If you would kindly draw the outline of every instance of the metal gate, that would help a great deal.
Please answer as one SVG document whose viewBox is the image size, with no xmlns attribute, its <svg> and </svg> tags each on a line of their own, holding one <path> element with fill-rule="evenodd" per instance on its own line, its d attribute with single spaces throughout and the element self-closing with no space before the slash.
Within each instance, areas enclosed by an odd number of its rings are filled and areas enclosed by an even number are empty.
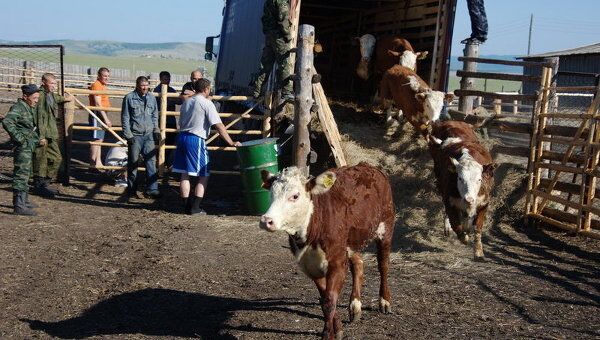
<svg viewBox="0 0 600 340">
<path fill-rule="evenodd" d="M 39 84 L 41 77 L 44 73 L 52 73 L 58 77 L 60 93 L 64 94 L 64 66 L 63 62 L 64 52 L 64 47 L 61 45 L 0 45 L 0 91 L 12 91 L 19 90 L 23 84 Z"/>
</svg>

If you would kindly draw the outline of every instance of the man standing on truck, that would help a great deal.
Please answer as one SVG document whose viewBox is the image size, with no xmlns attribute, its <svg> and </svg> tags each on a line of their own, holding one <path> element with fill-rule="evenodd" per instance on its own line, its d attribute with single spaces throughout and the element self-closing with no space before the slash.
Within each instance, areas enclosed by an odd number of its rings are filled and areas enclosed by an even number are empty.
<svg viewBox="0 0 600 340">
<path fill-rule="evenodd" d="M 263 7 L 262 26 L 265 37 L 265 45 L 262 53 L 260 71 L 259 69 L 258 76 L 253 85 L 253 91 L 252 95 L 257 98 L 265 91 L 263 89 L 265 81 L 272 70 L 276 62 L 277 66 L 276 89 L 281 89 L 281 97 L 283 102 L 293 103 L 293 84 L 289 78 L 291 73 L 289 64 L 290 50 L 290 42 L 292 38 L 291 29 L 291 18 L 292 12 L 290 8 L 295 9 L 297 0 L 266 0 Z"/>
</svg>

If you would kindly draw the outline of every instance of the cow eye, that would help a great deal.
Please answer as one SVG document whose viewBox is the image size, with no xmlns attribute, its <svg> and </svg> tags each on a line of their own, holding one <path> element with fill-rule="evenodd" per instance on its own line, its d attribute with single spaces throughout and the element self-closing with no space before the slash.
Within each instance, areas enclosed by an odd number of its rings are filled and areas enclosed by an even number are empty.
<svg viewBox="0 0 600 340">
<path fill-rule="evenodd" d="M 292 201 L 297 201 L 299 197 L 299 193 L 295 193 L 297 194 L 292 195 L 289 200 Z"/>
</svg>

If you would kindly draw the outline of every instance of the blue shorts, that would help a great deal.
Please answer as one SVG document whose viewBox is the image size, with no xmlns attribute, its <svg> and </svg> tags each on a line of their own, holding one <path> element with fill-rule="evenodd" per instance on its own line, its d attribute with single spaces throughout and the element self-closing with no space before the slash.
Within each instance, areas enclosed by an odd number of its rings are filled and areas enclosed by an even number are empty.
<svg viewBox="0 0 600 340">
<path fill-rule="evenodd" d="M 196 176 L 205 177 L 209 176 L 209 170 L 208 166 L 209 162 L 208 152 L 206 146 L 205 140 L 198 136 L 188 132 L 181 132 L 178 134 L 172 172 L 188 174 L 190 176 Z"/>
<path fill-rule="evenodd" d="M 95 140 L 104 140 L 105 136 L 105 131 L 96 119 L 95 119 L 90 115 L 88 115 L 89 119 L 89 122 L 90 126 L 102 128 L 102 130 L 92 130 L 92 139 Z M 102 120 L 102 116 L 100 112 L 100 111 L 93 111 L 96 115 L 98 117 Z"/>
</svg>

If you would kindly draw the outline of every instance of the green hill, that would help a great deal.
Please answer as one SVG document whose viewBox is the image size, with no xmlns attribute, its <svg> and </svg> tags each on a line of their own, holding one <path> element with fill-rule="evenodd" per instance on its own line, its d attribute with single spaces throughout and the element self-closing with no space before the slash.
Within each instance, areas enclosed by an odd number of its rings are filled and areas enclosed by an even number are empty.
<svg viewBox="0 0 600 340">
<path fill-rule="evenodd" d="M 182 59 L 199 60 L 203 59 L 204 53 L 204 44 L 192 42 L 141 43 L 134 43 L 99 40 L 83 41 L 77 40 L 48 40 L 44 41 L 9 42 L 17 44 L 43 44 L 64 45 L 66 55 L 82 54 L 87 55 L 118 56 L 145 57 L 154 57 L 166 59 Z"/>
</svg>

